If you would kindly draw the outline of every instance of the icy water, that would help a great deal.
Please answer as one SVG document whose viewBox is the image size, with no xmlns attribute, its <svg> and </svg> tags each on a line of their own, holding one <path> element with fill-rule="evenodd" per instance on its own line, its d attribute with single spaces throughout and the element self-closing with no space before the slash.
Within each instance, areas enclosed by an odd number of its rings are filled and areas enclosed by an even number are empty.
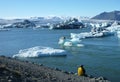
<svg viewBox="0 0 120 82">
<path fill-rule="evenodd" d="M 21 50 L 38 46 L 50 47 L 54 48 L 63 49 L 67 51 L 68 53 L 68 55 L 64 57 L 48 57 L 30 58 L 24 58 L 24 60 L 33 61 L 31 62 L 41 63 L 47 66 L 52 67 L 56 67 L 60 69 L 73 72 L 77 72 L 77 67 L 82 64 L 84 65 L 88 75 L 92 75 L 96 77 L 102 76 L 105 77 L 113 82 L 119 82 L 120 80 L 120 38 L 119 40 L 116 36 L 112 36 L 100 38 L 96 38 L 82 39 L 82 41 L 81 43 L 85 46 L 83 47 L 62 47 L 58 45 L 58 41 L 61 36 L 65 36 L 69 38 L 70 37 L 70 33 L 77 33 L 82 32 L 87 30 L 84 29 L 80 30 L 82 29 L 68 30 L 57 30 L 39 29 L 34 30 L 32 29 L 24 29 L 20 28 L 22 29 L 10 29 L 10 31 L 1 31 L 0 34 L 0 55 L 10 56 L 11 57 L 15 54 L 16 54 Z"/>
</svg>

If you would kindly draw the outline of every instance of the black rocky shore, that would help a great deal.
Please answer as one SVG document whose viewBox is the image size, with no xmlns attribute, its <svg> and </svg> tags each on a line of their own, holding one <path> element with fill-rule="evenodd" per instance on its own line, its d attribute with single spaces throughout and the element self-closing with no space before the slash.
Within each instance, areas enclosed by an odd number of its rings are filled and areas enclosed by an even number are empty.
<svg viewBox="0 0 120 82">
<path fill-rule="evenodd" d="M 89 77 L 81 76 L 77 76 L 76 74 L 69 72 L 61 70 L 57 68 L 52 68 L 42 65 L 43 64 L 39 65 L 31 62 L 25 61 L 23 61 L 16 59 L 10 57 L 0 56 L 0 82 L 111 82 L 107 80 L 102 77 L 98 77 L 98 78 L 87 76 Z"/>
</svg>

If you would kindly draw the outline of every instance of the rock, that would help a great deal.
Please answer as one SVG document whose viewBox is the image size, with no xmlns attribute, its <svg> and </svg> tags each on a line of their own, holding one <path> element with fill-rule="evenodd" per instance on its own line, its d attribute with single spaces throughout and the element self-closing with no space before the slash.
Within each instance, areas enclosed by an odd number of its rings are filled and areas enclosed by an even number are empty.
<svg viewBox="0 0 120 82">
<path fill-rule="evenodd" d="M 93 78 L 93 76 L 92 75 L 88 75 L 89 78 Z"/>
<path fill-rule="evenodd" d="M 66 71 L 62 71 L 64 72 L 63 73 L 68 74 L 70 73 Z"/>
<path fill-rule="evenodd" d="M 74 75 L 77 75 L 77 73 L 74 73 Z"/>
<path fill-rule="evenodd" d="M 90 81 L 95 81 L 96 79 L 97 78 L 94 78 L 90 79 Z"/>
<path fill-rule="evenodd" d="M 106 80 L 106 78 L 105 78 L 101 76 L 102 77 L 99 77 L 95 80 Z"/>
<path fill-rule="evenodd" d="M 69 72 L 69 74 L 74 74 L 74 72 Z"/>
<path fill-rule="evenodd" d="M 68 78 L 68 80 L 71 80 L 71 78 Z"/>
<path fill-rule="evenodd" d="M 9 78 L 8 82 L 12 82 L 11 78 L 10 80 Z"/>
<path fill-rule="evenodd" d="M 54 69 L 57 71 L 62 71 L 60 69 L 56 68 Z"/>
<path fill-rule="evenodd" d="M 55 81 L 57 80 L 57 79 L 55 77 L 50 80 Z"/>
<path fill-rule="evenodd" d="M 41 66 L 43 66 L 43 64 L 38 64 Z"/>
<path fill-rule="evenodd" d="M 5 56 L 3 55 L 0 56 L 1 57 L 5 58 Z"/>
</svg>

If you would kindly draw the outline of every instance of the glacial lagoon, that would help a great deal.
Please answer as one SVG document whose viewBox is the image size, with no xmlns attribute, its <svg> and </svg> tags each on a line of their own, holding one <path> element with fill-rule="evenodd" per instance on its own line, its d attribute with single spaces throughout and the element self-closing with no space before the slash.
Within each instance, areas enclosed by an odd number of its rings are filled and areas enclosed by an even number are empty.
<svg viewBox="0 0 120 82">
<path fill-rule="evenodd" d="M 3 55 L 12 57 L 13 55 L 18 54 L 20 50 L 28 49 L 33 48 L 38 46 L 55 48 L 56 49 L 61 49 L 67 51 L 67 56 L 57 57 L 47 57 L 29 58 L 20 58 L 20 59 L 34 62 L 40 64 L 45 64 L 43 65 L 55 68 L 54 67 L 64 70 L 77 73 L 77 67 L 82 64 L 86 69 L 87 74 L 96 77 L 102 76 L 113 82 L 119 82 L 120 78 L 120 38 L 116 37 L 115 35 L 113 36 L 103 37 L 99 38 L 95 38 L 81 39 L 81 44 L 85 45 L 81 47 L 67 47 L 58 45 L 59 38 L 63 36 L 70 38 L 70 33 L 78 33 L 86 31 L 86 29 L 59 30 L 40 29 L 24 28 L 13 28 L 8 31 L 1 31 L 0 34 L 0 55 Z M 87 32 L 89 30 L 88 28 Z"/>
</svg>

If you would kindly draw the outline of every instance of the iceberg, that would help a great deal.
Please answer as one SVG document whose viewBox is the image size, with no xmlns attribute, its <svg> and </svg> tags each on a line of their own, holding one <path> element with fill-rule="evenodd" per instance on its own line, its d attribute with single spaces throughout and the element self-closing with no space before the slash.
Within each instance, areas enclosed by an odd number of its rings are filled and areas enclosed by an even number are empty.
<svg viewBox="0 0 120 82">
<path fill-rule="evenodd" d="M 77 29 L 84 28 L 84 24 L 81 22 L 76 18 L 71 18 L 73 19 L 66 20 L 63 22 L 57 24 L 53 24 L 49 26 L 51 27 L 48 29 Z"/>
<path fill-rule="evenodd" d="M 117 31 L 117 37 L 120 38 L 120 31 Z"/>
<path fill-rule="evenodd" d="M 0 31 L 9 31 L 11 29 L 4 28 L 0 28 Z"/>
<path fill-rule="evenodd" d="M 116 26 L 111 26 L 107 28 L 106 29 L 112 32 L 115 32 L 120 30 L 120 25 L 114 25 Z"/>
<path fill-rule="evenodd" d="M 70 33 L 70 37 L 73 39 L 78 39 L 91 38 L 96 38 L 110 36 L 115 35 L 116 32 L 117 34 L 118 35 L 120 34 L 118 33 L 117 32 L 120 31 L 120 24 L 119 26 L 116 22 L 111 25 L 107 23 L 97 24 L 90 24 L 92 27 L 90 32 L 74 33 Z M 68 43 L 67 42 L 67 44 L 68 44 Z"/>
<path fill-rule="evenodd" d="M 107 28 L 106 29 L 114 33 L 115 34 L 116 32 L 117 37 L 120 38 L 120 25 L 117 25 L 115 22 L 113 25 Z"/>
<path fill-rule="evenodd" d="M 58 44 L 64 46 L 72 47 L 73 46 L 78 47 L 85 46 L 80 43 L 82 41 L 78 38 L 66 39 L 66 37 L 61 37 L 59 40 Z"/>
<path fill-rule="evenodd" d="M 67 54 L 68 53 L 64 50 L 60 49 L 56 49 L 49 47 L 45 47 L 38 46 L 34 47 L 26 49 L 20 50 L 18 54 L 13 55 L 13 58 L 18 57 L 40 57 L 53 56 L 66 56 Z"/>
<path fill-rule="evenodd" d="M 80 34 L 72 33 L 70 34 L 71 38 L 80 38 L 78 39 L 88 38 L 101 37 L 103 36 L 103 33 L 95 33 L 89 32 L 86 32 L 82 33 L 78 33 Z"/>
<path fill-rule="evenodd" d="M 70 35 L 72 39 L 75 38 L 83 39 L 84 38 L 96 38 L 101 37 L 110 36 L 115 34 L 115 30 L 119 29 L 117 28 L 119 27 L 115 27 L 111 26 L 106 28 L 107 27 L 101 27 L 98 25 L 97 25 L 93 27 L 92 28 L 90 32 L 86 32 L 78 33 L 79 34 L 75 33 L 71 33 Z"/>
</svg>

